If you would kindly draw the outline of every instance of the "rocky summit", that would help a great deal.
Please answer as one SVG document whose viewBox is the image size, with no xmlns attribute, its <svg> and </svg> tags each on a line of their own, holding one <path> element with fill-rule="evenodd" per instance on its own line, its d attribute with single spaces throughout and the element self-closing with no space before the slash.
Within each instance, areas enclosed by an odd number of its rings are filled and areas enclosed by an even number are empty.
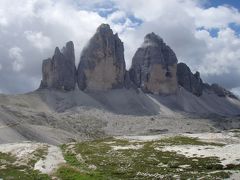
<svg viewBox="0 0 240 180">
<path fill-rule="evenodd" d="M 205 92 L 214 94 L 220 97 L 229 97 L 234 99 L 238 99 L 233 93 L 227 90 L 219 85 L 215 83 L 211 85 L 210 85 L 206 83 L 204 83 L 204 90 Z"/>
<path fill-rule="evenodd" d="M 145 93 L 160 95 L 176 95 L 179 91 L 181 87 L 197 97 L 201 97 L 204 93 L 217 95 L 219 97 L 228 97 L 238 99 L 234 94 L 217 84 L 210 85 L 202 81 L 199 72 L 193 73 L 189 67 L 184 63 L 178 63 L 178 60 L 174 52 L 163 40 L 163 39 L 154 33 L 147 34 L 144 39 L 144 41 L 140 48 L 138 48 L 132 60 L 132 65 L 128 72 L 126 69 L 124 54 L 124 48 L 123 43 L 118 36 L 118 34 L 114 34 L 112 30 L 108 24 L 103 24 L 98 27 L 96 32 L 90 40 L 87 46 L 83 49 L 77 71 L 75 65 L 74 44 L 70 41 L 60 50 L 57 46 L 53 57 L 43 61 L 42 68 L 42 81 L 39 89 L 52 89 L 70 91 L 74 90 L 76 84 L 83 91 L 96 91 L 100 92 L 115 89 L 135 89 L 139 88 Z"/>
<path fill-rule="evenodd" d="M 132 66 L 130 69 L 130 77 L 136 86 L 141 88 L 145 92 L 157 94 L 172 94 L 176 93 L 177 89 L 177 76 L 176 78 L 177 64 L 178 60 L 175 54 L 171 48 L 165 44 L 163 40 L 157 35 L 152 33 L 145 36 L 144 42 L 140 48 L 139 47 L 133 58 L 132 62 Z"/>
<path fill-rule="evenodd" d="M 118 34 L 114 34 L 109 25 L 103 24 L 98 27 L 97 31 L 94 35 L 90 40 L 88 44 L 84 49 L 81 55 L 80 62 L 78 67 L 77 76 L 77 80 L 79 89 L 84 90 L 106 90 L 110 89 L 121 88 L 124 86 L 125 66 L 123 42 L 119 39 Z"/>
<path fill-rule="evenodd" d="M 67 43 L 66 44 L 65 48 L 64 46 L 61 51 L 57 46 L 54 53 L 53 58 L 49 58 L 43 61 L 42 68 L 42 80 L 40 85 L 40 89 L 52 89 L 65 90 L 69 91 L 75 89 L 76 79 L 75 55 L 74 50 L 74 45 L 72 41 L 71 41 Z"/>
<path fill-rule="evenodd" d="M 178 84 L 184 88 L 188 91 L 192 93 L 197 96 L 201 96 L 203 92 L 203 89 L 204 85 L 200 77 L 200 73 L 198 72 L 197 72 L 194 74 L 193 74 L 188 66 L 184 63 L 179 63 L 177 66 L 177 72 Z"/>
</svg>

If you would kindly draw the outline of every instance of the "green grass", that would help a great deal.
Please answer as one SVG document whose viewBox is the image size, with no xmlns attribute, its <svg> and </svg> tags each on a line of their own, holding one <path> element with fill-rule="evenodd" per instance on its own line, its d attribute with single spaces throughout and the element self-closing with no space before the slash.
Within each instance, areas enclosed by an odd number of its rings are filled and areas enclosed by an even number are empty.
<svg viewBox="0 0 240 180">
<path fill-rule="evenodd" d="M 127 140 L 122 140 L 111 138 L 91 141 L 75 144 L 74 148 L 70 152 L 67 145 L 62 146 L 65 159 L 68 165 L 63 167 L 58 170 L 57 175 L 61 179 L 72 179 L 76 180 L 87 179 L 154 179 L 154 176 L 161 176 L 161 179 L 178 179 L 176 178 L 185 179 L 195 179 L 200 178 L 209 179 L 226 178 L 230 176 L 229 170 L 240 170 L 240 167 L 234 165 L 225 169 L 221 164 L 219 159 L 215 157 L 195 158 L 196 157 L 191 158 L 172 152 L 165 152 L 160 150 L 156 150 L 156 147 L 162 147 L 166 145 L 200 145 L 223 146 L 223 144 L 203 142 L 198 140 L 197 138 L 192 138 L 181 136 L 177 136 L 175 137 L 167 138 L 155 141 L 145 142 L 130 142 Z M 138 149 L 113 150 L 111 146 L 127 146 L 130 145 L 142 145 L 142 148 Z M 77 158 L 77 154 L 81 154 L 82 159 L 79 161 Z M 91 169 L 90 165 L 94 165 L 97 169 Z"/>
<path fill-rule="evenodd" d="M 139 141 L 131 141 L 122 139 L 108 138 L 78 143 L 66 144 L 61 146 L 66 163 L 59 168 L 53 176 L 57 177 L 60 180 L 94 180 L 143 179 L 200 179 L 222 179 L 230 177 L 231 170 L 240 171 L 240 165 L 229 164 L 226 168 L 222 166 L 220 160 L 216 157 L 187 157 L 174 152 L 162 151 L 161 148 L 165 146 L 190 145 L 198 145 L 205 146 L 209 145 L 214 146 L 222 146 L 224 144 L 203 142 L 196 138 L 192 138 L 181 136 L 176 136 L 158 140 L 145 142 Z M 7 180 L 50 180 L 51 177 L 38 171 L 33 170 L 34 164 L 40 159 L 45 157 L 47 153 L 47 146 L 38 149 L 31 154 L 29 161 L 22 165 L 16 165 L 17 158 L 9 154 L 0 153 L 0 178 Z M 114 150 L 112 146 L 131 146 L 135 146 L 140 145 L 141 148 L 137 149 Z"/>
<path fill-rule="evenodd" d="M 50 177 L 47 175 L 42 174 L 38 171 L 33 170 L 31 167 L 32 166 L 24 165 L 19 165 L 15 164 L 15 163 L 17 159 L 13 156 L 9 154 L 4 153 L 0 153 L 0 178 L 6 180 L 50 180 Z"/>
<path fill-rule="evenodd" d="M 57 172 L 56 175 L 62 179 L 60 180 L 90 180 L 94 179 L 101 180 L 106 180 L 109 178 L 107 177 L 102 175 L 96 172 L 83 172 L 77 168 L 76 168 L 72 166 L 65 165 L 61 167 L 60 167 Z"/>
</svg>

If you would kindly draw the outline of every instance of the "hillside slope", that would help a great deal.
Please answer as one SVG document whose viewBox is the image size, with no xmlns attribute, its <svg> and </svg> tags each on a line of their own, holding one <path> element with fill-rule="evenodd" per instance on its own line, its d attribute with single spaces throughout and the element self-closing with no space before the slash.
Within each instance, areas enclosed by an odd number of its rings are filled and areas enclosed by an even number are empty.
<svg viewBox="0 0 240 180">
<path fill-rule="evenodd" d="M 168 133 L 203 132 L 221 129 L 235 128 L 239 127 L 240 102 L 235 99 L 227 97 L 219 97 L 214 94 L 209 94 L 205 93 L 200 97 L 195 96 L 182 88 L 176 95 L 162 96 L 149 94 L 145 94 L 141 91 L 121 89 L 102 92 L 97 92 L 87 93 L 77 90 L 71 92 L 67 92 L 44 90 L 36 91 L 31 93 L 19 95 L 0 95 L 0 143 L 19 142 L 27 140 L 57 144 L 74 140 L 82 140 L 115 135 L 134 135 L 145 134 Z"/>
</svg>

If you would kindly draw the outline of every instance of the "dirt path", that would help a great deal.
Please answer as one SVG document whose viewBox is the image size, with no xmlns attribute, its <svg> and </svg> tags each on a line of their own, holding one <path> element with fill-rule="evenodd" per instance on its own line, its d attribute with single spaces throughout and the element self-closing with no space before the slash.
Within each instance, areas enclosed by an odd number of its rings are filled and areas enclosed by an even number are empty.
<svg viewBox="0 0 240 180">
<path fill-rule="evenodd" d="M 65 161 L 62 152 L 60 148 L 55 146 L 49 146 L 48 150 L 48 154 L 47 155 L 44 159 L 40 159 L 35 165 L 34 169 L 46 174 L 50 174 L 54 172 L 59 166 L 60 165 L 65 163 Z"/>
</svg>

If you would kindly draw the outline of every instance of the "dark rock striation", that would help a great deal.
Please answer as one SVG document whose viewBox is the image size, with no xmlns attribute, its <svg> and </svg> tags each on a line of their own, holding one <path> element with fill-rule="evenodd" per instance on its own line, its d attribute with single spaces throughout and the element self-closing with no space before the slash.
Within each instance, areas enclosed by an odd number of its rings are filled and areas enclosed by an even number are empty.
<svg viewBox="0 0 240 180">
<path fill-rule="evenodd" d="M 179 63 L 177 66 L 177 74 L 178 84 L 184 88 L 188 91 L 192 93 L 197 96 L 200 96 L 205 92 L 209 94 L 215 94 L 220 97 L 230 97 L 236 99 L 238 99 L 234 94 L 227 90 L 217 84 L 214 84 L 210 85 L 207 83 L 203 83 L 202 79 L 200 78 L 200 74 L 201 73 L 197 72 L 194 74 L 193 74 L 188 66 L 184 63 Z"/>
<path fill-rule="evenodd" d="M 209 92 L 212 93 L 213 93 L 220 97 L 228 97 L 236 99 L 238 99 L 237 96 L 236 96 L 231 92 L 220 86 L 219 85 L 214 83 L 215 84 L 210 85 L 206 83 L 204 83 L 204 90 L 209 93 Z"/>
<path fill-rule="evenodd" d="M 176 79 L 177 63 L 178 61 L 176 56 L 172 49 L 164 43 L 164 42 L 157 34 L 151 33 L 145 36 L 144 42 L 140 48 L 139 47 L 137 51 L 134 56 L 132 61 L 132 65 L 129 72 L 130 74 L 130 78 L 136 86 L 140 88 L 145 92 L 157 94 L 173 94 L 177 92 L 177 77 Z"/>
<path fill-rule="evenodd" d="M 204 86 L 202 81 L 200 77 L 200 73 L 198 72 L 197 72 L 194 74 L 193 74 L 188 66 L 184 63 L 179 63 L 177 66 L 177 74 L 178 84 L 183 87 L 188 91 L 196 95 L 197 96 L 201 96 L 203 92 L 203 88 Z"/>
<path fill-rule="evenodd" d="M 124 87 L 124 79 L 126 70 L 125 69 L 124 51 L 123 42 L 119 39 L 118 34 L 114 34 L 109 25 L 103 24 L 98 27 L 97 31 L 91 39 L 87 46 L 84 49 L 81 55 L 80 61 L 77 72 L 77 80 L 79 89 L 84 90 L 93 90 L 102 91 L 111 89 L 120 88 Z"/>
<path fill-rule="evenodd" d="M 56 48 L 53 57 L 45 60 L 43 60 L 42 69 L 42 80 L 40 85 L 40 89 L 54 89 L 70 91 L 75 89 L 76 79 L 75 55 L 74 52 L 74 45 L 72 41 L 69 42 L 65 44 L 67 45 L 61 50 L 57 47 Z"/>
</svg>

